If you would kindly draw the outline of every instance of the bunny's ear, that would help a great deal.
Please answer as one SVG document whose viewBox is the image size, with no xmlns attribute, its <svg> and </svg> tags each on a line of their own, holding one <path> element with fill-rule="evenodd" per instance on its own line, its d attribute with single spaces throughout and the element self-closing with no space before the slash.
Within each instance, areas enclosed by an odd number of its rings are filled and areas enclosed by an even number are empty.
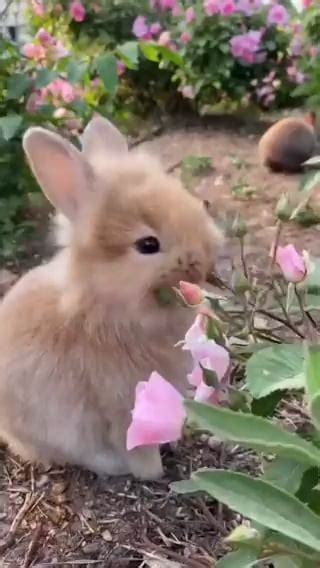
<svg viewBox="0 0 320 568">
<path fill-rule="evenodd" d="M 108 156 L 118 157 L 128 152 L 128 145 L 126 139 L 114 125 L 110 121 L 98 114 L 95 114 L 84 130 L 82 137 L 82 146 L 83 152 L 88 160 L 91 162 L 101 160 L 105 162 Z"/>
<path fill-rule="evenodd" d="M 39 127 L 35 127 L 29 129 L 25 134 L 23 140 L 23 147 L 34 175 L 46 196 L 53 205 L 70 219 L 74 219 L 79 209 L 92 188 L 91 169 L 81 153 L 70 143 L 57 134 L 48 131 Z"/>
</svg>

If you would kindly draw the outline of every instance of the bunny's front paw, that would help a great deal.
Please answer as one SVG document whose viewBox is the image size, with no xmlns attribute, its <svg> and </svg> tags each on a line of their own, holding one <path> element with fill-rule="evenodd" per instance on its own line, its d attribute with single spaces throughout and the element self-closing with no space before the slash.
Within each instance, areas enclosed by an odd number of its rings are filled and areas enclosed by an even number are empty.
<svg viewBox="0 0 320 568">
<path fill-rule="evenodd" d="M 137 448 L 129 452 L 129 462 L 131 473 L 137 478 L 144 480 L 155 480 L 160 479 L 163 475 L 163 469 L 159 446 L 150 446 Z"/>
</svg>

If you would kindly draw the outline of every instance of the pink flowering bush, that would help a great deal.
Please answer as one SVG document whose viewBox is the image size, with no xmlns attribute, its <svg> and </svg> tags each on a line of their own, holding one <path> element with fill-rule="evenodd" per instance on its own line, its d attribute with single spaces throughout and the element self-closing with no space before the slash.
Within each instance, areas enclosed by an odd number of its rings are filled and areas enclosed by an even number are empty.
<svg viewBox="0 0 320 568">
<path fill-rule="evenodd" d="M 295 85 L 304 83 L 307 76 L 298 69 L 298 61 L 305 49 L 304 41 L 296 33 L 296 16 L 280 1 L 267 5 L 260 0 L 204 0 L 181 2 L 177 1 L 164 6 L 161 2 L 152 2 L 153 13 L 139 13 L 133 22 L 131 34 L 146 44 L 157 43 L 181 55 L 182 61 L 176 65 L 171 61 L 160 65 L 172 70 L 174 84 L 185 99 L 194 100 L 197 106 L 204 111 L 213 105 L 230 101 L 245 105 L 255 103 L 265 107 L 286 105 L 290 104 L 290 95 Z M 161 24 L 161 31 L 158 35 L 151 32 L 154 21 Z"/>
</svg>

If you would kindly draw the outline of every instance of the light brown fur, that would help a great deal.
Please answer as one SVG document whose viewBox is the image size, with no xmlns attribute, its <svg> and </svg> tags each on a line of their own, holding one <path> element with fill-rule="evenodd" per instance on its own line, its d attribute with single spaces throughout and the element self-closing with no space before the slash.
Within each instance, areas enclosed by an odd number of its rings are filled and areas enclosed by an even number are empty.
<svg viewBox="0 0 320 568">
<path fill-rule="evenodd" d="M 280 120 L 269 128 L 262 137 L 259 143 L 259 154 L 261 162 L 273 171 L 293 173 L 298 172 L 302 169 L 302 164 L 312 156 L 316 150 L 317 140 L 315 130 L 315 117 L 310 114 L 306 119 L 290 117 Z"/>
<path fill-rule="evenodd" d="M 100 155 L 94 142 L 98 128 L 100 140 L 104 129 L 110 145 L 110 124 L 96 117 L 90 125 L 82 155 L 56 136 L 39 129 L 31 129 L 25 140 L 25 147 L 33 169 L 48 196 L 61 211 L 68 230 L 60 240 L 64 247 L 50 262 L 29 272 L 10 290 L 0 305 L 0 436 L 18 453 L 27 459 L 45 462 L 71 463 L 83 466 L 99 473 L 114 474 L 132 473 L 140 478 L 158 478 L 163 471 L 158 447 L 145 447 L 126 452 L 126 434 L 134 401 L 135 385 L 156 370 L 183 392 L 190 363 L 187 354 L 174 346 L 184 335 L 195 315 L 193 311 L 182 307 L 160 307 L 153 293 L 162 285 L 177 285 L 181 279 L 203 283 L 207 272 L 211 269 L 220 235 L 201 203 L 182 188 L 179 181 L 167 176 L 156 162 L 147 157 L 127 153 L 119 146 L 118 154 L 100 146 Z M 133 245 L 136 240 L 151 234 L 158 235 L 162 252 L 152 255 L 138 254 Z M 59 186 L 53 182 L 59 166 L 58 180 Z M 75 171 L 76 184 L 71 179 Z"/>
</svg>

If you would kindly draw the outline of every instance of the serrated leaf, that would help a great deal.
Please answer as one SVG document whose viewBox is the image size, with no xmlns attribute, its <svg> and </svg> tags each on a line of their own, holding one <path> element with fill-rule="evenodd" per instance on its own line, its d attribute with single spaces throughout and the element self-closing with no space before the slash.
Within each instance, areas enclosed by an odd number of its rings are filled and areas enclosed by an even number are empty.
<svg viewBox="0 0 320 568">
<path fill-rule="evenodd" d="M 270 529 L 278 532 L 320 553 L 320 518 L 316 515 L 295 497 L 285 491 L 274 486 L 270 483 L 260 479 L 256 479 L 246 474 L 223 470 L 200 470 L 192 475 L 192 479 L 198 484 L 199 488 L 205 491 L 214 498 L 246 517 Z"/>
<path fill-rule="evenodd" d="M 138 42 L 134 41 L 129 41 L 118 47 L 118 52 L 120 56 L 125 62 L 127 66 L 128 67 L 132 69 L 136 68 L 139 58 L 139 47 Z"/>
<path fill-rule="evenodd" d="M 263 478 L 267 481 L 291 494 L 296 494 L 300 487 L 304 474 L 308 468 L 308 466 L 281 457 L 277 457 L 265 468 L 265 472 Z"/>
<path fill-rule="evenodd" d="M 35 87 L 38 89 L 45 87 L 50 83 L 56 79 L 59 75 L 56 71 L 45 68 L 41 68 L 41 69 L 37 71 L 36 79 L 35 83 Z"/>
<path fill-rule="evenodd" d="M 2 131 L 3 138 L 7 141 L 11 140 L 14 137 L 22 123 L 23 117 L 19 115 L 15 114 L 11 114 L 0 118 L 0 127 Z"/>
<path fill-rule="evenodd" d="M 241 412 L 237 412 L 224 408 L 204 404 L 193 401 L 185 401 L 189 420 L 196 423 L 199 428 L 211 432 L 217 436 L 222 440 L 238 443 L 246 447 L 269 453 L 273 453 L 310 466 L 320 466 L 320 451 L 312 443 L 308 442 L 296 434 L 287 431 L 274 424 L 270 421 L 264 418 Z"/>
<path fill-rule="evenodd" d="M 115 95 L 118 85 L 118 79 L 117 60 L 115 56 L 109 52 L 98 57 L 96 65 L 98 73 L 110 95 Z"/>
<path fill-rule="evenodd" d="M 254 550 L 246 549 L 241 549 L 230 553 L 226 555 L 218 561 L 215 565 L 216 568 L 249 568 L 256 565 L 257 560 L 258 556 L 258 552 Z"/>
<path fill-rule="evenodd" d="M 25 73 L 18 73 L 13 75 L 9 78 L 8 85 L 8 99 L 20 99 L 31 86 L 32 82 L 29 76 Z"/>
<path fill-rule="evenodd" d="M 303 348 L 299 345 L 280 344 L 255 352 L 248 361 L 246 367 L 246 383 L 249 390 L 254 398 L 259 398 L 264 397 L 277 390 L 299 389 L 304 387 L 303 361 L 304 363 Z"/>
<path fill-rule="evenodd" d="M 310 346 L 310 345 L 306 347 L 306 366 L 305 373 L 306 389 L 307 399 L 309 406 L 312 421 L 317 428 L 320 429 L 320 345 Z"/>
</svg>

